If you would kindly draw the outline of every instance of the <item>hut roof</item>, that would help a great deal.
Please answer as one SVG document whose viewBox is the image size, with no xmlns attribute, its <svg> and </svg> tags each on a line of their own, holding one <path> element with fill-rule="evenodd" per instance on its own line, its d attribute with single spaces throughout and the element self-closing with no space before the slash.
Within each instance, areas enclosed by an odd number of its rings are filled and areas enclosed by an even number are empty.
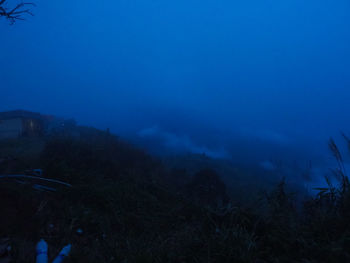
<svg viewBox="0 0 350 263">
<path fill-rule="evenodd" d="M 41 120 L 45 118 L 46 117 L 38 113 L 22 110 L 13 110 L 15 111 L 0 112 L 0 120 L 10 119 L 17 118 L 24 118 L 39 119 Z"/>
</svg>

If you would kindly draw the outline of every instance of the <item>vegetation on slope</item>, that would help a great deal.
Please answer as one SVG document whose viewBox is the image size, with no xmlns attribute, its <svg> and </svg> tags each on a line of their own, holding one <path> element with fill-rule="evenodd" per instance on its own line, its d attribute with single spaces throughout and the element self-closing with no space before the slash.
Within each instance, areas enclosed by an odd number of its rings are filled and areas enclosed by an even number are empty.
<svg viewBox="0 0 350 263">
<path fill-rule="evenodd" d="M 56 192 L 36 191 L 31 184 L 2 179 L 0 186 L 0 240 L 9 240 L 12 250 L 0 253 L 0 257 L 10 258 L 15 262 L 35 262 L 35 243 L 42 237 L 49 243 L 50 258 L 54 257 L 65 244 L 72 243 L 72 252 L 68 262 L 348 262 L 350 258 L 350 233 L 349 229 L 350 201 L 349 182 L 342 165 L 342 158 L 334 143 L 330 142 L 331 148 L 340 165 L 335 171 L 339 178 L 340 186 L 333 186 L 329 179 L 329 187 L 319 189 L 319 194 L 306 201 L 302 210 L 298 209 L 292 195 L 287 192 L 283 181 L 256 203 L 256 207 L 234 206 L 234 200 L 227 199 L 225 186 L 215 171 L 206 169 L 189 177 L 184 175 L 178 170 L 169 170 L 159 161 L 108 133 L 89 128 L 79 127 L 79 137 L 64 133 L 48 137 L 43 140 L 2 142 L 0 152 L 1 156 L 0 173 L 14 173 L 31 168 L 43 168 L 45 177 L 58 179 L 73 184 L 72 188 L 57 188 Z M 222 198 L 222 202 L 213 202 Z"/>
</svg>

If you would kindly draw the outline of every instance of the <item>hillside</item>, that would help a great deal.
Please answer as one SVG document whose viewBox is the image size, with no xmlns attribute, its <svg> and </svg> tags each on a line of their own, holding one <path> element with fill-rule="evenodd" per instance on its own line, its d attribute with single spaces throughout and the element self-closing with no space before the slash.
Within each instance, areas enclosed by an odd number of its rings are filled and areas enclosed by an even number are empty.
<svg viewBox="0 0 350 263">
<path fill-rule="evenodd" d="M 228 164 L 218 164 L 214 167 L 205 167 L 188 158 L 184 161 L 165 161 L 153 157 L 107 132 L 85 127 L 76 127 L 74 133 L 60 132 L 43 138 L 0 141 L 0 174 L 18 174 L 30 169 L 42 168 L 44 177 L 68 182 L 72 187 L 57 186 L 53 192 L 35 189 L 32 182 L 24 180 L 1 179 L 0 190 L 0 250 L 1 262 L 34 262 L 36 242 L 42 237 L 48 242 L 50 258 L 54 257 L 65 244 L 72 243 L 72 253 L 66 262 L 260 262 L 348 262 L 350 258 L 350 230 L 349 226 L 350 200 L 348 179 L 344 175 L 341 186 L 322 189 L 319 195 L 306 201 L 302 211 L 298 211 L 292 195 L 287 192 L 283 181 L 262 196 L 256 195 L 256 187 L 241 182 L 244 175 L 238 169 L 237 184 L 243 194 L 256 196 L 255 207 L 243 204 L 245 199 L 237 201 L 230 187 L 226 187 L 219 175 L 223 170 L 227 171 Z M 186 171 L 179 169 L 179 162 L 188 167 Z"/>
</svg>

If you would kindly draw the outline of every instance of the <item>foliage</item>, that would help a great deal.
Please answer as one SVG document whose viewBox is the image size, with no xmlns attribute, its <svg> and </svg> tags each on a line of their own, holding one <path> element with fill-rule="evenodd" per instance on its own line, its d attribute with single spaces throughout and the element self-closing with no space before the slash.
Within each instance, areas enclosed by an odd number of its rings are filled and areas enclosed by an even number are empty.
<svg viewBox="0 0 350 263">
<path fill-rule="evenodd" d="M 33 190 L 30 185 L 4 180 L 0 185 L 0 213 L 7 216 L 0 217 L 0 232 L 2 238 L 9 238 L 12 248 L 10 254 L 14 262 L 34 262 L 35 245 L 39 238 L 45 238 L 50 246 L 50 258 L 54 257 L 62 246 L 69 242 L 74 246 L 68 262 L 261 262 L 349 262 L 350 258 L 350 201 L 349 182 L 340 152 L 332 139 L 329 144 L 339 166 L 332 172 L 338 179 L 337 185 L 327 176 L 328 187 L 318 189 L 318 194 L 306 201 L 302 210 L 297 209 L 293 194 L 286 190 L 284 179 L 271 191 L 266 194 L 255 206 L 234 206 L 234 200 L 227 200 L 225 206 L 208 205 L 207 195 L 214 196 L 225 193 L 225 187 L 215 170 L 204 169 L 189 177 L 183 171 L 175 170 L 169 173 L 157 160 L 107 132 L 85 127 L 76 127 L 77 135 L 62 133 L 45 138 L 44 149 L 28 144 L 20 144 L 23 149 L 27 145 L 32 158 L 25 154 L 20 155 L 16 160 L 27 164 L 38 165 L 44 168 L 44 176 L 63 180 L 74 184 L 72 189 L 59 189 L 55 192 L 42 192 Z M 8 152 L 10 145 L 17 147 L 18 143 L 1 143 L 2 148 Z M 179 174 L 183 177 L 184 184 L 170 178 Z M 171 187 L 172 182 L 177 182 L 175 187 Z M 43 149 L 36 152 L 30 149 Z"/>
</svg>

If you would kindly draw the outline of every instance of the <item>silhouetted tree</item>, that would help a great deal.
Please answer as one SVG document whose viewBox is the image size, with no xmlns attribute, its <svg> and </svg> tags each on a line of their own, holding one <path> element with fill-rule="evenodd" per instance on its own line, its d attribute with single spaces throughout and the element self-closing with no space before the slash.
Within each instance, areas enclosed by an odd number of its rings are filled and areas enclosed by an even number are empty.
<svg viewBox="0 0 350 263">
<path fill-rule="evenodd" d="M 0 17 L 4 17 L 9 20 L 11 24 L 15 23 L 16 20 L 25 20 L 24 15 L 29 15 L 33 16 L 33 14 L 29 8 L 35 6 L 35 4 L 30 2 L 21 2 L 10 8 L 7 4 L 7 0 L 0 0 Z"/>
</svg>

